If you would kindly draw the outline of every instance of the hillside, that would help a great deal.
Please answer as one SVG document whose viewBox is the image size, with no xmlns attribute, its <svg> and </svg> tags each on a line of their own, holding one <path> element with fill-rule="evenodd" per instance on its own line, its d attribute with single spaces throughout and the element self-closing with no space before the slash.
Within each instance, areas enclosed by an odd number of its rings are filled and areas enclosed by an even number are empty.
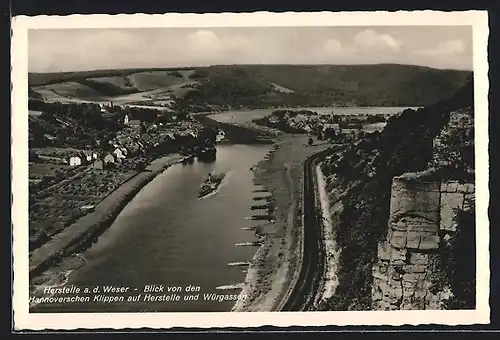
<svg viewBox="0 0 500 340">
<path fill-rule="evenodd" d="M 464 83 L 470 72 L 464 71 L 431 69 L 427 67 L 390 64 L 377 65 L 230 65 L 195 68 L 169 69 L 102 70 L 96 71 L 41 74 L 29 74 L 29 84 L 33 91 L 51 99 L 54 94 L 58 97 L 96 100 L 100 99 L 111 100 L 115 97 L 124 102 L 146 101 L 175 99 L 178 109 L 189 111 L 209 111 L 215 109 L 313 106 L 422 106 L 450 96 Z"/>
<path fill-rule="evenodd" d="M 86 71 L 61 72 L 47 73 L 28 73 L 28 81 L 31 86 L 38 86 L 59 83 L 67 81 L 74 81 L 82 79 L 106 77 L 119 77 L 128 76 L 137 73 L 159 71 L 161 72 L 166 71 L 171 71 L 188 70 L 193 68 L 138 68 L 134 69 L 110 69 Z"/>
<path fill-rule="evenodd" d="M 160 106 L 168 106 L 172 96 L 181 96 L 188 91 L 182 87 L 197 83 L 188 77 L 195 71 L 191 69 L 124 69 L 122 70 L 104 70 L 56 73 L 31 73 L 28 77 L 30 89 L 30 96 L 34 98 L 36 96 L 50 102 L 77 102 L 81 101 L 100 102 L 114 102 L 118 104 L 132 104 L 139 103 Z"/>
<path fill-rule="evenodd" d="M 417 110 L 407 110 L 390 119 L 383 132 L 369 135 L 345 151 L 341 157 L 326 159 L 322 165 L 322 171 L 326 177 L 333 219 L 337 221 L 336 240 L 341 249 L 339 283 L 335 295 L 322 308 L 328 310 L 410 309 L 432 309 L 473 308 L 475 280 L 474 219 L 474 205 L 470 203 L 467 211 L 462 211 L 458 218 L 453 215 L 456 208 L 466 206 L 465 200 L 471 193 L 470 189 L 464 197 L 459 188 L 469 188 L 474 184 L 473 87 L 471 80 L 450 98 Z M 429 216 L 435 213 L 442 218 Z M 442 220 L 449 215 L 449 221 Z"/>
<path fill-rule="evenodd" d="M 462 71 L 440 70 L 417 66 L 381 64 L 379 65 L 351 65 L 347 66 L 333 65 L 300 66 L 284 65 L 214 66 L 197 70 L 191 77 L 201 82 L 197 90 L 190 93 L 182 100 L 184 106 L 206 104 L 237 107 L 242 106 L 257 107 L 282 106 L 422 106 L 451 96 L 465 81 L 470 72 Z"/>
</svg>

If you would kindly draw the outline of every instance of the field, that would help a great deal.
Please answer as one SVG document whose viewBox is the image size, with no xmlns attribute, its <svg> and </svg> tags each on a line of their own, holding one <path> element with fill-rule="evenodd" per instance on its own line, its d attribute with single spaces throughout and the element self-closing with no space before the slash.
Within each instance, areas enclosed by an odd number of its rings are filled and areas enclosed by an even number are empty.
<svg viewBox="0 0 500 340">
<path fill-rule="evenodd" d="M 66 170 L 71 167 L 68 165 L 64 165 L 45 163 L 37 163 L 29 166 L 29 175 L 30 179 L 48 177 L 46 176 L 52 177 L 56 175 L 56 172 Z"/>
<path fill-rule="evenodd" d="M 172 85 L 181 84 L 184 82 L 184 77 L 176 77 L 169 74 L 172 72 L 164 71 L 153 71 L 147 72 L 136 73 L 129 76 L 129 78 L 136 88 L 142 91 L 148 91 L 161 88 L 167 88 Z"/>
<path fill-rule="evenodd" d="M 132 176 L 133 172 L 120 172 L 92 169 L 88 169 L 70 179 L 64 180 L 37 195 L 30 200 L 29 216 L 30 218 L 30 235 L 42 230 L 50 236 L 59 232 L 87 212 L 81 209 L 83 206 L 96 204 L 120 185 Z M 46 174 L 53 170 L 55 171 L 57 166 L 50 167 L 49 165 L 36 164 L 35 171 Z"/>
<path fill-rule="evenodd" d="M 85 85 L 75 82 L 64 82 L 62 83 L 39 86 L 32 89 L 44 97 L 48 100 L 55 100 L 61 97 L 68 98 L 94 98 L 99 97 L 99 93 L 93 89 Z"/>
<path fill-rule="evenodd" d="M 182 74 L 186 74 L 187 76 L 194 71 L 190 68 L 138 68 L 134 69 L 108 69 L 87 71 L 69 72 L 41 73 L 28 73 L 28 81 L 31 86 L 35 86 L 59 83 L 66 81 L 73 81 L 83 79 L 104 77 L 125 76 L 130 75 L 134 73 L 154 71 L 168 71 L 172 72 L 176 71 Z"/>
<path fill-rule="evenodd" d="M 133 174 L 112 171 L 92 169 L 87 171 L 80 177 L 78 181 L 70 181 L 57 188 L 57 192 L 53 193 L 57 195 L 72 196 L 88 196 L 97 198 L 101 198 L 107 195 L 121 183 L 127 179 Z"/>
<path fill-rule="evenodd" d="M 120 76 L 116 76 L 114 77 L 105 77 L 89 78 L 92 80 L 101 83 L 108 83 L 120 88 L 125 89 L 129 89 L 134 87 L 127 76 L 119 77 Z"/>
<path fill-rule="evenodd" d="M 133 73 L 129 75 L 120 76 L 102 77 L 91 78 L 89 79 L 100 83 L 106 83 L 124 89 L 135 89 L 140 92 L 145 92 L 160 89 L 168 89 L 175 86 L 179 87 L 187 83 L 192 83 L 188 76 L 194 72 L 194 70 L 178 72 L 178 76 L 174 76 L 172 71 L 153 71 Z"/>
<path fill-rule="evenodd" d="M 58 199 L 50 198 L 38 200 L 30 207 L 29 217 L 30 219 L 30 234 L 34 234 L 42 229 L 49 237 L 63 230 L 67 226 L 73 222 L 78 218 L 84 215 L 84 212 L 79 208 L 92 202 L 92 199 L 82 200 Z"/>
<path fill-rule="evenodd" d="M 54 186 L 43 192 L 43 197 L 78 197 L 87 196 L 93 198 L 101 198 L 105 196 L 115 189 L 117 185 L 121 183 L 130 177 L 133 173 L 127 173 L 112 171 L 93 169 L 87 169 L 75 177 L 70 180 L 63 180 L 58 185 Z"/>
<path fill-rule="evenodd" d="M 32 148 L 29 150 L 35 152 L 40 156 L 48 156 L 61 158 L 70 156 L 72 153 L 80 151 L 80 150 L 74 148 L 64 147 L 66 148 L 50 147 L 45 147 L 43 148 Z"/>
<path fill-rule="evenodd" d="M 48 101 L 72 102 L 77 101 L 83 101 L 112 102 L 118 104 L 145 104 L 157 106 L 167 106 L 171 103 L 172 95 L 180 97 L 193 90 L 192 86 L 198 82 L 189 78 L 196 70 L 145 70 L 138 72 L 131 71 L 127 73 L 124 69 L 122 72 L 114 71 L 109 71 L 110 75 L 104 75 L 97 77 L 85 77 L 86 74 L 94 74 L 87 72 L 58 75 L 46 75 L 40 74 L 30 75 L 30 89 L 32 93 L 41 96 Z"/>
</svg>

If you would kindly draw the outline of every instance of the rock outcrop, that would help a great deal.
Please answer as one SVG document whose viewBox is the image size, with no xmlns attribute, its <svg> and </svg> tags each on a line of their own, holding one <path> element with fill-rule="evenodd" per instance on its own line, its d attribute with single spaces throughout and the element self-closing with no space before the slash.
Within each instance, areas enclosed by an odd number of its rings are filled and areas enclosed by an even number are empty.
<svg viewBox="0 0 500 340">
<path fill-rule="evenodd" d="M 445 283 L 436 289 L 434 284 L 436 267 L 432 259 L 443 254 L 441 249 L 454 239 L 458 227 L 457 214 L 461 211 L 469 212 L 474 210 L 475 194 L 475 184 L 470 178 L 474 171 L 472 159 L 467 159 L 467 151 L 472 146 L 473 118 L 469 111 L 450 112 L 450 120 L 433 142 L 433 157 L 429 165 L 429 170 L 418 173 L 408 173 L 393 178 L 392 184 L 387 238 L 378 244 L 377 261 L 373 267 L 372 308 L 378 310 L 401 310 L 446 309 L 446 302 L 453 294 L 452 289 Z M 453 169 L 460 168 L 461 172 L 452 172 L 452 177 L 460 173 L 459 179 L 441 178 L 438 170 L 444 167 Z"/>
<path fill-rule="evenodd" d="M 337 269 L 338 284 L 334 295 L 325 303 L 324 310 L 423 309 L 455 309 L 474 308 L 475 296 L 474 126 L 474 88 L 472 77 L 454 96 L 416 110 L 408 109 L 389 119 L 383 131 L 369 134 L 357 142 L 347 146 L 340 156 L 325 158 L 321 169 L 326 178 L 326 186 L 330 202 L 340 202 L 343 210 L 335 216 L 336 241 L 340 250 Z"/>
<path fill-rule="evenodd" d="M 443 304 L 450 296 L 450 289 L 446 289 L 436 292 L 432 292 L 432 268 L 429 264 L 429 254 L 437 253 L 442 243 L 452 238 L 451 234 L 455 233 L 457 228 L 456 215 L 457 210 L 470 209 L 474 193 L 474 184 L 455 181 L 432 182 L 414 183 L 415 179 L 409 180 L 397 176 L 393 181 L 388 235 L 387 239 L 379 243 L 377 256 L 378 260 L 373 269 L 373 283 L 372 290 L 373 308 L 379 310 L 410 309 L 443 309 Z"/>
</svg>

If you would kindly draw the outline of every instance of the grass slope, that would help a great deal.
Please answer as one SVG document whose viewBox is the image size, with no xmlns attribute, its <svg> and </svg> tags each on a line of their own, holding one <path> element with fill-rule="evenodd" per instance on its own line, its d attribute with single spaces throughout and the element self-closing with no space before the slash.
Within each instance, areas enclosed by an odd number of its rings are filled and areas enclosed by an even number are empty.
<svg viewBox="0 0 500 340">
<path fill-rule="evenodd" d="M 33 95 L 37 94 L 45 97 L 49 100 L 63 100 L 59 97 L 78 99 L 101 99 L 105 96 L 108 100 L 116 97 L 151 91 L 159 91 L 170 92 L 177 96 L 182 96 L 192 89 L 180 88 L 184 85 L 196 83 L 188 77 L 195 72 L 191 69 L 185 70 L 128 70 L 98 71 L 74 73 L 48 74 L 30 74 L 29 79 Z"/>
<path fill-rule="evenodd" d="M 115 69 L 101 70 L 83 71 L 65 72 L 43 73 L 28 73 L 28 81 L 30 86 L 34 86 L 52 84 L 68 81 L 73 81 L 81 79 L 105 77 L 116 77 L 125 76 L 140 72 L 161 71 L 183 71 L 183 72 L 192 70 L 192 68 L 138 68 L 134 69 Z"/>
<path fill-rule="evenodd" d="M 173 85 L 181 84 L 185 82 L 184 78 L 180 73 L 179 76 L 172 75 L 176 73 L 169 71 L 150 71 L 148 72 L 142 72 L 131 74 L 129 77 L 130 81 L 134 84 L 134 88 L 135 87 L 141 91 L 148 91 L 157 89 L 162 88 L 167 88 Z"/>
<path fill-rule="evenodd" d="M 55 84 L 51 84 L 33 87 L 32 90 L 42 96 L 49 100 L 60 100 L 61 97 L 66 98 L 79 98 L 83 99 L 100 97 L 101 93 L 95 89 L 84 84 L 72 81 L 67 81 L 69 82 L 64 82 Z"/>
</svg>

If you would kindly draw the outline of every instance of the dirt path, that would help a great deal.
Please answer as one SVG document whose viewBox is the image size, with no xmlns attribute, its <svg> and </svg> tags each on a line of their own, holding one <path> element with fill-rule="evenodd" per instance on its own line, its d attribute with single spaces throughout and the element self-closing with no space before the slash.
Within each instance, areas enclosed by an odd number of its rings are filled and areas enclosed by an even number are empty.
<svg viewBox="0 0 500 340">
<path fill-rule="evenodd" d="M 340 256 L 340 249 L 336 242 L 336 229 L 338 221 L 338 216 L 342 210 L 342 201 L 331 202 L 326 189 L 326 178 L 321 170 L 321 166 L 318 164 L 315 169 L 318 182 L 318 199 L 321 207 L 322 215 L 323 243 L 325 251 L 325 266 L 324 271 L 317 294 L 315 298 L 315 306 L 321 308 L 323 303 L 333 296 L 338 285 L 338 278 L 337 274 Z"/>
</svg>

